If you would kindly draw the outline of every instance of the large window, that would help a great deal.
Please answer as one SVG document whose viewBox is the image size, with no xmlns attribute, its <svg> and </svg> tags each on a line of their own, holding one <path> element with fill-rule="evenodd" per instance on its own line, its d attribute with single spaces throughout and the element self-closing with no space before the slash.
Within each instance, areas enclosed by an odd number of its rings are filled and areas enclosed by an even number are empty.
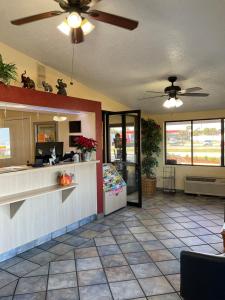
<svg viewBox="0 0 225 300">
<path fill-rule="evenodd" d="M 166 149 L 165 153 L 166 157 L 166 164 L 175 164 L 196 165 L 219 166 L 224 166 L 224 156 L 223 158 L 224 150 L 224 129 L 225 119 L 211 119 L 209 120 L 198 120 L 170 122 L 165 122 L 165 135 Z"/>
<path fill-rule="evenodd" d="M 191 123 L 190 121 L 186 121 L 184 122 L 170 122 L 166 123 L 166 156 L 167 162 L 179 164 L 191 164 Z"/>
<path fill-rule="evenodd" d="M 0 159 L 5 159 L 10 158 L 11 154 L 10 147 L 10 133 L 9 128 L 0 128 Z"/>
<path fill-rule="evenodd" d="M 193 165 L 204 165 L 221 166 L 221 120 L 201 120 L 199 121 L 193 121 Z"/>
</svg>

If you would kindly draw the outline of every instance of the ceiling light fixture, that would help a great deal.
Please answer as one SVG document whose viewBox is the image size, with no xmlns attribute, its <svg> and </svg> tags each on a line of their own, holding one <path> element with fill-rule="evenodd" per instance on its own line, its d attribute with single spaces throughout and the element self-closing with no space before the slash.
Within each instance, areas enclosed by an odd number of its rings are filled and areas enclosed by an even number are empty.
<svg viewBox="0 0 225 300">
<path fill-rule="evenodd" d="M 176 108 L 181 107 L 183 105 L 183 101 L 180 99 L 176 99 Z"/>
<path fill-rule="evenodd" d="M 67 117 L 65 116 L 57 116 L 59 115 L 55 116 L 54 115 L 53 120 L 56 122 L 62 122 L 67 120 Z"/>
<path fill-rule="evenodd" d="M 81 27 L 84 34 L 85 35 L 86 35 L 90 33 L 94 30 L 95 26 L 87 19 L 86 18 L 82 20 Z M 64 34 L 68 36 L 69 36 L 71 31 L 71 27 L 69 25 L 67 20 L 64 20 L 61 24 L 57 26 L 58 30 L 60 31 Z"/>
<path fill-rule="evenodd" d="M 79 28 L 81 26 L 82 20 L 81 16 L 76 12 L 72 12 L 67 18 L 68 25 L 72 28 Z"/>
<path fill-rule="evenodd" d="M 81 26 L 81 27 L 83 31 L 84 35 L 86 35 L 90 33 L 94 30 L 95 26 L 87 19 L 85 19 L 87 18 L 83 19 Z"/>
<path fill-rule="evenodd" d="M 164 107 L 168 109 L 173 108 L 177 108 L 183 105 L 183 104 L 182 100 L 174 98 L 170 98 L 166 100 L 163 104 Z"/>
<path fill-rule="evenodd" d="M 64 34 L 68 36 L 69 36 L 71 29 L 69 25 L 68 24 L 67 20 L 63 21 L 60 25 L 57 26 L 58 30 L 62 32 Z"/>
</svg>

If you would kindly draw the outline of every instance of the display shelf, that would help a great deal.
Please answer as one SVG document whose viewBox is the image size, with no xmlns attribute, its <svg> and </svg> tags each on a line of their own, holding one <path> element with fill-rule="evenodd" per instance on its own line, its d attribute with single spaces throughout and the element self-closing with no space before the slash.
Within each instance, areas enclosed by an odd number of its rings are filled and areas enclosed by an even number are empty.
<svg viewBox="0 0 225 300">
<path fill-rule="evenodd" d="M 24 192 L 0 197 L 0 206 L 6 205 L 10 205 L 10 217 L 13 218 L 14 216 L 25 201 L 29 199 L 29 200 L 35 197 L 41 196 L 42 195 L 46 195 L 50 193 L 61 191 L 62 193 L 62 202 L 64 202 L 74 189 L 75 189 L 77 185 L 78 184 L 74 183 L 72 184 L 67 186 L 63 186 L 55 185 L 42 188 Z"/>
<path fill-rule="evenodd" d="M 127 190 L 126 183 L 118 172 L 114 165 L 110 164 L 103 164 L 103 179 L 104 201 L 104 214 L 107 215 L 113 212 L 126 206 L 127 202 Z"/>
</svg>

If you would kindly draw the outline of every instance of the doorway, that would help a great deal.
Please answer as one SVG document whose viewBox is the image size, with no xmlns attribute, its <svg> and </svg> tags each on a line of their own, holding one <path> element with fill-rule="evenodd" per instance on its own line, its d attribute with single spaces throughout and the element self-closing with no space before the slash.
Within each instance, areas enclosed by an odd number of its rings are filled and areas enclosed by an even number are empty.
<svg viewBox="0 0 225 300">
<path fill-rule="evenodd" d="M 135 111 L 111 112 L 103 112 L 104 148 L 103 153 L 105 163 L 112 163 L 123 178 L 127 185 L 127 204 L 133 206 L 142 207 L 141 175 L 141 126 L 141 110 L 133 110 Z"/>
</svg>

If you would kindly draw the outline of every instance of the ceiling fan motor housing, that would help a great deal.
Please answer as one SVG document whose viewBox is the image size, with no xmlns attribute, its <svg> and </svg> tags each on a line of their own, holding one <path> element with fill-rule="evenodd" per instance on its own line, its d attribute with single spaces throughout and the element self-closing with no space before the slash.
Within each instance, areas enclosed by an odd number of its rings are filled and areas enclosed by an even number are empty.
<svg viewBox="0 0 225 300">
<path fill-rule="evenodd" d="M 177 93 L 181 91 L 181 88 L 178 86 L 174 86 L 174 82 L 176 82 L 177 78 L 176 76 L 170 76 L 169 78 L 168 76 L 168 81 L 171 82 L 172 85 L 170 86 L 165 88 L 164 92 L 166 93 L 164 94 L 168 94 L 170 98 L 176 98 Z"/>
<path fill-rule="evenodd" d="M 166 87 L 164 91 L 166 95 L 167 93 L 169 96 L 174 98 L 175 96 L 176 98 L 177 93 L 181 91 L 181 88 L 179 86 L 175 86 L 171 85 L 173 86 Z"/>
<path fill-rule="evenodd" d="M 70 13 L 75 12 L 79 13 L 79 14 L 83 12 L 84 13 L 88 11 L 90 7 L 88 6 L 91 2 L 91 0 L 82 0 L 84 1 L 78 0 L 69 0 L 66 4 L 64 0 L 63 0 L 59 2 L 60 7 L 65 11 Z"/>
</svg>

